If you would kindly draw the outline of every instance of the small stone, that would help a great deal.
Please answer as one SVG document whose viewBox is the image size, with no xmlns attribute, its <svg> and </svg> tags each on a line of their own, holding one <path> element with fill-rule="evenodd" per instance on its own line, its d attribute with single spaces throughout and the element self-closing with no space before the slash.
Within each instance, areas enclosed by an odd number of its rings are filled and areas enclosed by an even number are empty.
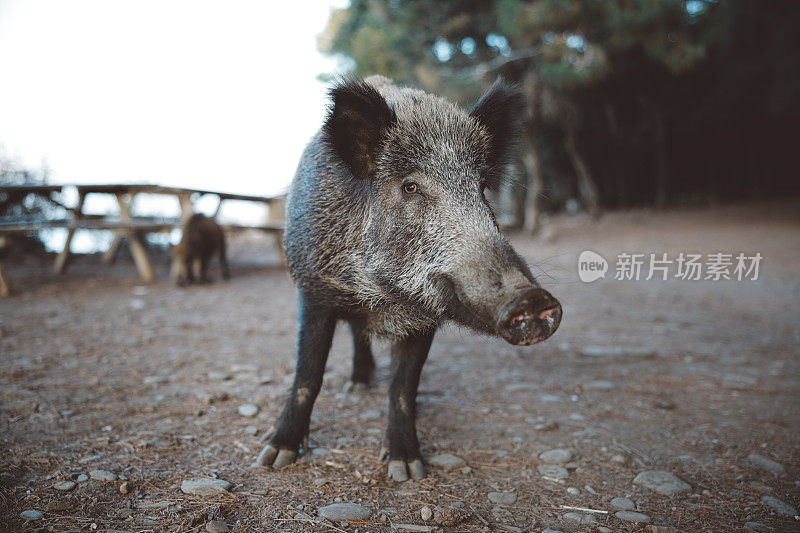
<svg viewBox="0 0 800 533">
<path fill-rule="evenodd" d="M 543 476 L 549 478 L 560 479 L 558 480 L 566 479 L 569 475 L 567 470 L 563 467 L 558 465 L 544 464 L 542 465 L 538 465 L 537 468 L 538 472 Z"/>
<path fill-rule="evenodd" d="M 610 501 L 610 505 L 616 508 L 624 510 L 628 510 L 635 509 L 635 503 L 631 500 L 627 498 L 615 497 Z"/>
<path fill-rule="evenodd" d="M 613 530 L 604 526 L 599 526 L 596 530 L 600 533 L 613 533 Z"/>
<path fill-rule="evenodd" d="M 428 461 L 429 465 L 441 467 L 447 470 L 452 470 L 463 467 L 466 463 L 464 459 L 454 455 L 445 453 L 433 456 Z"/>
<path fill-rule="evenodd" d="M 317 477 L 319 478 L 315 478 L 312 482 L 314 485 L 321 486 L 326 484 L 329 483 L 329 479 L 324 477 Z"/>
<path fill-rule="evenodd" d="M 228 527 L 224 522 L 217 520 L 212 520 L 207 523 L 205 528 L 208 533 L 226 533 L 230 531 Z"/>
<path fill-rule="evenodd" d="M 489 492 L 487 496 L 490 501 L 497 504 L 502 505 L 510 505 L 516 502 L 517 498 L 516 494 L 512 492 Z"/>
<path fill-rule="evenodd" d="M 580 494 L 580 490 L 578 488 L 574 487 L 568 487 L 566 490 L 568 494 L 573 495 L 578 495 Z"/>
<path fill-rule="evenodd" d="M 650 517 L 642 513 L 626 510 L 619 511 L 614 515 L 620 519 L 626 521 L 639 523 L 640 522 L 650 522 Z"/>
<path fill-rule="evenodd" d="M 583 384 L 582 387 L 584 390 L 589 391 L 612 390 L 615 389 L 615 384 L 609 381 L 601 380 L 596 380 Z"/>
<path fill-rule="evenodd" d="M 539 455 L 539 459 L 547 463 L 553 463 L 560 464 L 569 462 L 572 458 L 573 454 L 570 450 L 564 449 L 553 449 L 543 452 Z"/>
<path fill-rule="evenodd" d="M 126 481 L 120 485 L 119 490 L 121 494 L 128 494 L 129 490 L 128 482 Z"/>
<path fill-rule="evenodd" d="M 231 375 L 225 372 L 221 371 L 217 371 L 211 370 L 213 371 L 208 371 L 207 375 L 210 380 L 225 381 L 232 379 Z"/>
<path fill-rule="evenodd" d="M 785 475 L 786 471 L 785 467 L 781 464 L 758 454 L 750 454 L 747 459 L 749 463 L 762 469 L 767 471 L 777 477 Z"/>
<path fill-rule="evenodd" d="M 77 476 L 76 480 L 78 483 L 82 483 L 88 481 L 89 477 L 85 474 L 81 474 Z"/>
<path fill-rule="evenodd" d="M 615 454 L 609 459 L 613 462 L 620 464 L 624 464 L 628 461 L 627 460 L 625 456 L 621 454 Z"/>
<path fill-rule="evenodd" d="M 763 483 L 756 481 L 752 481 L 747 484 L 753 489 L 763 493 L 768 493 L 773 491 L 773 488 Z"/>
<path fill-rule="evenodd" d="M 53 488 L 60 491 L 69 491 L 73 489 L 76 485 L 76 483 L 72 481 L 61 481 L 52 486 L 54 487 Z"/>
<path fill-rule="evenodd" d="M 789 516 L 793 517 L 798 515 L 797 510 L 793 507 L 774 497 L 768 496 L 763 496 L 762 500 L 765 504 L 773 509 L 777 512 L 782 515 Z"/>
<path fill-rule="evenodd" d="M 380 419 L 384 414 L 378 409 L 372 409 L 364 412 L 357 417 L 362 420 L 371 420 Z"/>
<path fill-rule="evenodd" d="M 319 508 L 317 512 L 319 517 L 330 520 L 334 522 L 338 522 L 361 521 L 365 520 L 370 516 L 372 512 L 370 508 L 356 504 L 350 503 L 337 503 Z"/>
<path fill-rule="evenodd" d="M 577 512 L 570 512 L 563 515 L 563 519 L 575 525 L 581 526 L 595 524 L 597 521 L 595 517 L 590 514 L 588 514 Z"/>
<path fill-rule="evenodd" d="M 468 475 L 472 473 L 472 468 L 468 466 L 466 466 L 461 469 L 461 473 L 465 475 Z"/>
<path fill-rule="evenodd" d="M 19 516 L 27 521 L 32 520 L 37 520 L 43 517 L 43 512 L 36 510 L 26 510 L 21 512 Z"/>
<path fill-rule="evenodd" d="M 542 530 L 541 533 L 563 533 L 559 530 L 557 530 L 549 528 L 546 528 Z"/>
<path fill-rule="evenodd" d="M 105 470 L 93 470 L 89 472 L 89 478 L 100 481 L 106 481 L 108 482 L 117 480 L 117 475 L 109 471 Z"/>
<path fill-rule="evenodd" d="M 670 526 L 657 526 L 652 524 L 645 527 L 645 533 L 684 533 L 677 528 Z"/>
<path fill-rule="evenodd" d="M 746 522 L 743 527 L 747 530 L 752 531 L 766 531 L 768 530 L 766 525 L 760 522 L 754 522 L 750 521 L 752 522 Z"/>
<path fill-rule="evenodd" d="M 168 382 L 170 380 L 165 376 L 161 376 L 155 375 L 153 376 L 147 376 L 143 378 L 143 383 L 151 385 L 158 384 L 163 384 Z"/>
<path fill-rule="evenodd" d="M 634 478 L 633 483 L 649 489 L 659 494 L 669 496 L 682 493 L 691 490 L 691 486 L 669 472 L 653 470 L 642 472 Z"/>
<path fill-rule="evenodd" d="M 430 507 L 426 506 L 424 506 L 420 511 L 420 516 L 423 521 L 427 521 L 430 520 L 433 515 L 433 512 Z"/>
<path fill-rule="evenodd" d="M 643 359 L 648 359 L 656 356 L 657 354 L 654 350 L 646 348 L 607 346 L 587 346 L 580 350 L 581 354 L 588 357 L 603 357 L 626 356 L 635 357 Z"/>
<path fill-rule="evenodd" d="M 238 407 L 238 411 L 241 416 L 249 418 L 255 417 L 260 411 L 259 407 L 253 404 L 243 404 Z"/>
<path fill-rule="evenodd" d="M 438 528 L 432 526 L 412 524 L 398 523 L 391 524 L 392 529 L 426 533 L 434 531 Z"/>
<path fill-rule="evenodd" d="M 323 455 L 328 455 L 332 453 L 330 449 L 323 447 L 316 447 L 311 450 L 312 455 L 320 456 Z"/>
<path fill-rule="evenodd" d="M 213 495 L 225 493 L 233 486 L 231 483 L 220 479 L 202 478 L 193 478 L 182 481 L 181 485 L 181 491 L 187 494 L 204 496 L 207 495 Z"/>
<path fill-rule="evenodd" d="M 560 397 L 556 395 L 550 394 L 542 394 L 539 398 L 540 402 L 545 403 L 555 403 L 560 402 L 562 401 Z"/>
</svg>

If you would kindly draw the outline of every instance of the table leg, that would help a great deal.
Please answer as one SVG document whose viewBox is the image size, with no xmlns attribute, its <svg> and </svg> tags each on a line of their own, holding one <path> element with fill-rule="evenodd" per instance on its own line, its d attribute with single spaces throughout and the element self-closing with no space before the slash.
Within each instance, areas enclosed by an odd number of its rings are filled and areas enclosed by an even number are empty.
<svg viewBox="0 0 800 533">
<path fill-rule="evenodd" d="M 124 235 L 119 231 L 115 231 L 114 237 L 108 249 L 104 254 L 102 260 L 104 265 L 110 265 L 114 263 L 116 259 L 117 254 L 122 242 Z"/>
<path fill-rule="evenodd" d="M 0 264 L 0 297 L 6 297 L 10 296 L 13 292 L 12 286 L 10 281 L 3 268 L 3 264 Z"/>
<path fill-rule="evenodd" d="M 66 268 L 70 253 L 71 242 L 75 231 L 75 229 L 70 228 L 68 231 L 64 247 L 57 257 L 55 262 L 54 269 L 55 273 L 60 274 L 64 273 Z M 85 193 L 79 193 L 78 202 L 74 210 L 74 218 L 78 219 L 82 218 L 82 210 L 85 198 Z"/>
<path fill-rule="evenodd" d="M 145 245 L 141 233 L 132 230 L 126 233 L 126 234 L 133 259 L 141 279 L 146 283 L 151 283 L 155 278 L 154 273 L 147 254 Z M 116 196 L 120 209 L 120 216 L 122 220 L 128 221 L 132 220 L 131 207 L 134 201 L 135 194 L 117 194 Z"/>
</svg>

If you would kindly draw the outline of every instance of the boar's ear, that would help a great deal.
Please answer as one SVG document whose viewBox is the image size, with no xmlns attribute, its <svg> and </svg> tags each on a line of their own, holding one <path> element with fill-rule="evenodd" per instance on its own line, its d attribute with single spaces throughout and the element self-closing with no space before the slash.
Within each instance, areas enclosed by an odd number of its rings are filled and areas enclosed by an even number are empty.
<svg viewBox="0 0 800 533">
<path fill-rule="evenodd" d="M 396 121 L 395 113 L 378 91 L 371 85 L 361 80 L 342 80 L 332 87 L 330 91 L 332 102 L 328 116 L 323 128 L 324 139 L 336 152 L 347 165 L 355 177 L 361 179 L 369 177 L 376 168 L 379 149 L 385 133 Z"/>
<path fill-rule="evenodd" d="M 514 85 L 505 82 L 502 78 L 498 78 L 492 86 L 477 102 L 470 113 L 487 131 L 490 137 L 490 145 L 486 160 L 491 167 L 503 167 L 514 149 L 521 131 L 524 102 L 521 91 Z"/>
</svg>

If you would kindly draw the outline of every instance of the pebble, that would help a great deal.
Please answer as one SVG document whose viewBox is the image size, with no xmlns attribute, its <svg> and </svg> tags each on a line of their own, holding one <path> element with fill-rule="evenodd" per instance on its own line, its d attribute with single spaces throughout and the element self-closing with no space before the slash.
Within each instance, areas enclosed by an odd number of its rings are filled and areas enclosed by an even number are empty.
<svg viewBox="0 0 800 533">
<path fill-rule="evenodd" d="M 329 479 L 324 477 L 319 477 L 314 479 L 312 483 L 315 485 L 320 486 L 324 485 L 328 483 L 329 483 Z"/>
<path fill-rule="evenodd" d="M 756 481 L 749 482 L 749 486 L 753 489 L 763 493 L 768 493 L 773 491 L 773 488 L 763 483 Z"/>
<path fill-rule="evenodd" d="M 642 513 L 626 510 L 615 512 L 616 517 L 622 520 L 632 522 L 649 522 L 651 518 L 647 515 Z"/>
<path fill-rule="evenodd" d="M 654 350 L 646 348 L 607 346 L 585 346 L 580 352 L 583 356 L 592 357 L 621 356 L 637 357 L 644 359 L 655 357 L 658 354 Z"/>
<path fill-rule="evenodd" d="M 624 464 L 628 461 L 627 460 L 625 456 L 621 454 L 615 454 L 609 459 L 613 462 L 620 464 Z"/>
<path fill-rule="evenodd" d="M 797 510 L 793 507 L 774 497 L 768 496 L 762 496 L 762 502 L 773 509 L 777 512 L 782 515 L 789 516 L 793 517 L 798 515 Z"/>
<path fill-rule="evenodd" d="M 579 526 L 595 524 L 597 521 L 595 517 L 590 514 L 588 514 L 577 512 L 570 512 L 563 515 L 563 519 L 574 524 Z"/>
<path fill-rule="evenodd" d="M 580 494 L 580 490 L 578 488 L 574 487 L 568 487 L 566 490 L 568 494 L 573 495 L 578 495 Z"/>
<path fill-rule="evenodd" d="M 20 513 L 20 517 L 26 520 L 37 520 L 43 517 L 43 512 L 36 510 L 25 510 Z"/>
<path fill-rule="evenodd" d="M 370 508 L 356 504 L 350 503 L 336 503 L 319 508 L 317 512 L 318 516 L 335 522 L 348 521 L 362 521 L 367 519 L 372 513 Z"/>
<path fill-rule="evenodd" d="M 209 379 L 214 380 L 224 381 L 232 379 L 231 375 L 225 372 L 221 371 L 217 371 L 211 370 L 213 371 L 208 371 L 207 375 Z"/>
<path fill-rule="evenodd" d="M 461 473 L 465 475 L 468 475 L 472 473 L 472 468 L 468 466 L 465 466 L 461 469 Z"/>
<path fill-rule="evenodd" d="M 216 520 L 212 520 L 207 523 L 205 528 L 208 533 L 226 533 L 230 531 L 229 527 L 222 521 Z"/>
<path fill-rule="evenodd" d="M 766 525 L 760 522 L 747 522 L 743 525 L 746 530 L 755 531 L 767 531 L 767 529 Z"/>
<path fill-rule="evenodd" d="M 691 486 L 669 472 L 653 470 L 642 472 L 634 478 L 633 483 L 649 489 L 659 494 L 668 496 L 682 493 L 690 490 Z"/>
<path fill-rule="evenodd" d="M 77 476 L 76 480 L 78 483 L 82 483 L 88 481 L 89 477 L 85 474 L 81 474 Z"/>
<path fill-rule="evenodd" d="M 430 507 L 426 506 L 424 506 L 420 511 L 420 516 L 423 521 L 427 521 L 431 519 L 433 515 L 433 512 Z"/>
<path fill-rule="evenodd" d="M 511 505 L 517 501 L 517 495 L 512 492 L 489 492 L 487 496 L 490 501 L 497 504 L 504 505 Z"/>
<path fill-rule="evenodd" d="M 786 468 L 781 464 L 758 454 L 750 454 L 747 459 L 749 463 L 771 473 L 776 477 L 780 477 L 786 474 Z"/>
<path fill-rule="evenodd" d="M 613 530 L 604 526 L 599 526 L 596 530 L 600 533 L 613 533 Z"/>
<path fill-rule="evenodd" d="M 249 418 L 255 417 L 260 411 L 259 407 L 253 404 L 243 404 L 238 407 L 238 411 L 241 416 Z"/>
<path fill-rule="evenodd" d="M 546 528 L 542 530 L 541 533 L 563 533 L 559 530 L 557 530 L 549 528 Z"/>
<path fill-rule="evenodd" d="M 163 384 L 168 382 L 170 380 L 165 376 L 161 376 L 155 375 L 153 376 L 147 376 L 143 378 L 143 383 L 152 385 L 157 384 Z"/>
<path fill-rule="evenodd" d="M 550 394 L 542 394 L 539 398 L 540 402 L 545 403 L 555 403 L 560 402 L 562 401 L 560 397 L 556 395 Z"/>
<path fill-rule="evenodd" d="M 312 455 L 327 455 L 332 453 L 330 449 L 323 447 L 316 447 L 311 450 Z"/>
<path fill-rule="evenodd" d="M 120 485 L 119 490 L 121 494 L 128 494 L 129 490 L 128 482 L 126 481 Z"/>
<path fill-rule="evenodd" d="M 436 455 L 430 458 L 427 462 L 431 465 L 441 467 L 447 470 L 452 470 L 463 467 L 466 463 L 463 458 L 450 454 L 445 453 Z"/>
<path fill-rule="evenodd" d="M 567 470 L 563 467 L 558 465 L 544 464 L 537 466 L 537 470 L 542 476 L 557 479 L 566 479 L 569 475 Z"/>
<path fill-rule="evenodd" d="M 371 409 L 373 410 L 368 410 L 360 414 L 358 418 L 362 420 L 369 420 L 380 419 L 383 415 L 382 411 L 378 409 Z"/>
<path fill-rule="evenodd" d="M 564 449 L 552 449 L 547 451 L 543 452 L 539 455 L 539 459 L 548 463 L 554 463 L 558 464 L 565 463 L 569 462 L 572 458 L 573 454 L 570 450 Z"/>
<path fill-rule="evenodd" d="M 89 472 L 89 478 L 100 481 L 114 481 L 117 479 L 117 475 L 109 471 L 105 470 L 93 470 Z"/>
<path fill-rule="evenodd" d="M 614 507 L 619 509 L 626 510 L 635 509 L 635 503 L 631 500 L 627 498 L 615 497 L 610 501 L 610 505 Z"/>
<path fill-rule="evenodd" d="M 394 529 L 401 530 L 419 532 L 425 533 L 435 531 L 437 528 L 433 526 L 412 524 L 395 523 L 390 526 Z"/>
<path fill-rule="evenodd" d="M 582 388 L 587 391 L 611 390 L 615 389 L 615 384 L 609 381 L 601 380 L 596 380 L 583 384 Z"/>
<path fill-rule="evenodd" d="M 69 491 L 73 489 L 76 485 L 76 483 L 72 481 L 61 481 L 52 486 L 57 490 L 64 491 Z"/>
<path fill-rule="evenodd" d="M 226 493 L 233 485 L 229 482 L 220 479 L 202 478 L 193 478 L 184 480 L 181 484 L 181 491 L 187 494 L 204 496 L 205 495 L 212 495 Z"/>
</svg>

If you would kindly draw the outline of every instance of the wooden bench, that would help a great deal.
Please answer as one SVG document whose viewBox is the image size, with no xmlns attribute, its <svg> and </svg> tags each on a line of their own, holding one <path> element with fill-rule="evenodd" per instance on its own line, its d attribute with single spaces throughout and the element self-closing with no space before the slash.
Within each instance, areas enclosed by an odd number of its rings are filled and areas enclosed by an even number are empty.
<svg viewBox="0 0 800 533">
<path fill-rule="evenodd" d="M 76 230 L 111 230 L 115 234 L 109 249 L 104 254 L 103 260 L 105 264 L 113 263 L 122 241 L 127 241 L 141 280 L 152 283 L 155 277 L 144 244 L 143 235 L 147 233 L 168 232 L 181 227 L 195 211 L 194 206 L 199 198 L 206 195 L 218 196 L 219 202 L 213 216 L 217 215 L 224 201 L 233 200 L 261 203 L 268 208 L 266 223 L 253 225 L 221 223 L 223 230 L 227 232 L 250 230 L 262 231 L 273 235 L 276 245 L 282 254 L 282 238 L 284 226 L 285 196 L 271 197 L 253 196 L 197 189 L 190 189 L 144 184 L 76 185 L 78 197 L 75 207 L 68 207 L 53 199 L 55 203 L 64 207 L 72 214 L 72 218 L 44 220 L 0 222 L 0 236 L 7 234 L 36 232 L 48 229 L 62 228 L 67 230 L 65 245 L 56 258 L 54 268 L 55 273 L 65 273 L 71 251 L 71 243 Z M 141 193 L 174 196 L 178 199 L 181 212 L 180 217 L 150 217 L 136 216 L 132 213 L 135 197 Z M 85 199 L 90 194 L 106 194 L 115 196 L 120 212 L 118 216 L 84 214 Z M 47 196 L 52 199 L 52 195 L 63 190 L 63 186 L 17 186 L 13 187 L 0 187 L 0 191 L 10 198 L 20 201 L 28 194 Z M 10 291 L 0 264 L 0 295 L 5 289 Z"/>
</svg>

